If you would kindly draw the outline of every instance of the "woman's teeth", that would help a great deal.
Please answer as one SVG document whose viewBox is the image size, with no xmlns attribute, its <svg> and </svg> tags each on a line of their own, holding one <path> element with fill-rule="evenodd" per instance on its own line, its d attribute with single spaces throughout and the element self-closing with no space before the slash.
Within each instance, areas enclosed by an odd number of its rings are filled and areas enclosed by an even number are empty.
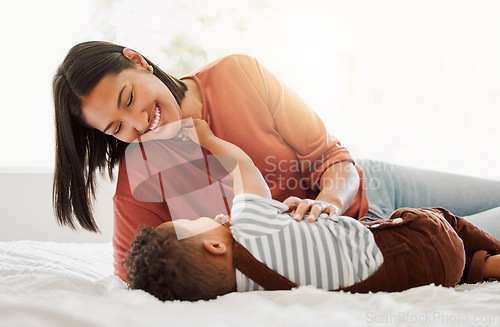
<svg viewBox="0 0 500 327">
<path fill-rule="evenodd" d="M 148 128 L 152 131 L 154 130 L 158 127 L 160 120 L 160 110 L 158 106 L 156 106 L 155 109 L 155 116 L 154 121 L 150 128 Z"/>
</svg>

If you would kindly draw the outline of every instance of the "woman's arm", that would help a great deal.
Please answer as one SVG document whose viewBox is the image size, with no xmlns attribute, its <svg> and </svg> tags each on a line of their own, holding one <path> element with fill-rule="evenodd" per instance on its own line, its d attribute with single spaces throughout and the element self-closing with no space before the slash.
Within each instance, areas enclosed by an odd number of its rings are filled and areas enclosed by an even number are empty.
<svg viewBox="0 0 500 327">
<path fill-rule="evenodd" d="M 267 101 L 277 129 L 288 145 L 295 151 L 308 187 L 317 193 L 315 200 L 303 199 L 292 197 L 283 202 L 295 211 L 294 219 L 301 220 L 308 211 L 309 213 L 308 220 L 315 221 L 320 213 L 325 212 L 331 215 L 341 215 L 347 210 L 353 201 L 359 189 L 360 183 L 360 177 L 354 165 L 354 161 L 346 148 L 342 147 L 340 141 L 329 133 L 321 118 L 292 90 L 264 68 L 260 66 L 261 75 L 265 82 L 267 91 Z"/>
<path fill-rule="evenodd" d="M 323 174 L 320 180 L 320 192 L 316 199 L 316 200 L 330 203 L 336 207 L 336 212 L 333 214 L 342 215 L 352 203 L 359 187 L 360 182 L 359 177 L 354 165 L 350 162 L 344 161 L 335 164 L 329 167 Z"/>
</svg>

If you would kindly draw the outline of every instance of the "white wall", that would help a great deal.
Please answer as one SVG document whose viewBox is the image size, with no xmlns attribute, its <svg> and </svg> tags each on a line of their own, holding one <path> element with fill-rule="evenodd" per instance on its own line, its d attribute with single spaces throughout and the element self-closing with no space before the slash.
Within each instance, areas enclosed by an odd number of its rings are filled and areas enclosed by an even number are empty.
<svg viewBox="0 0 500 327">
<path fill-rule="evenodd" d="M 14 171 L 12 170 L 0 169 L 0 219 L 1 223 L 0 234 L 0 241 L 29 240 L 71 242 L 106 242 L 111 241 L 112 233 L 112 197 L 114 193 L 114 184 L 107 181 L 101 181 L 94 212 L 97 224 L 101 231 L 99 234 L 91 233 L 81 229 L 74 231 L 67 227 L 60 227 L 55 219 L 51 203 L 52 182 L 53 174 L 45 170 L 35 170 L 27 171 L 27 169 Z"/>
</svg>

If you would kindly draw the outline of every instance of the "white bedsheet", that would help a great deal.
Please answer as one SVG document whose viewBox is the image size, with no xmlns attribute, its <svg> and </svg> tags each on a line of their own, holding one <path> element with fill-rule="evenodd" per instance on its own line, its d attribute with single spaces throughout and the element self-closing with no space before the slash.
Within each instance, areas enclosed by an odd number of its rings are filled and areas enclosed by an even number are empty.
<svg viewBox="0 0 500 327">
<path fill-rule="evenodd" d="M 86 326 L 264 326 L 412 326 L 420 324 L 430 326 L 500 326 L 500 282 L 490 282 L 473 285 L 462 285 L 452 289 L 435 286 L 425 286 L 398 293 L 355 294 L 327 292 L 308 287 L 304 287 L 291 291 L 240 293 L 229 294 L 212 301 L 188 302 L 161 302 L 143 291 L 131 290 L 117 277 L 112 275 L 112 248 L 110 243 L 83 244 L 25 241 L 0 242 L 0 326 L 69 326 L 73 327 Z"/>
</svg>

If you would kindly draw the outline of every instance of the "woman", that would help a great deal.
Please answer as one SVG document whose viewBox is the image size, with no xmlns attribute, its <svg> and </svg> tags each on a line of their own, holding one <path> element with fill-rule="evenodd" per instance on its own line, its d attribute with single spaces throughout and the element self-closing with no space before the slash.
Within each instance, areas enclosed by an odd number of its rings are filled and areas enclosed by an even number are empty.
<svg viewBox="0 0 500 327">
<path fill-rule="evenodd" d="M 298 96 L 252 58 L 245 56 L 227 56 L 180 80 L 168 75 L 146 58 L 133 50 L 105 42 L 85 42 L 72 47 L 54 78 L 54 94 L 56 126 L 56 167 L 54 181 L 54 203 L 59 223 L 75 227 L 75 218 L 81 226 L 90 231 L 97 231 L 91 208 L 95 187 L 95 172 L 107 168 L 110 176 L 115 165 L 120 166 L 114 200 L 114 227 L 115 271 L 121 278 L 125 278 L 122 261 L 139 224 L 154 226 L 178 217 L 209 215 L 228 208 L 231 198 L 230 185 L 222 170 L 213 169 L 206 154 L 199 155 L 182 134 L 182 124 L 161 140 L 155 140 L 159 130 L 190 118 L 206 120 L 215 135 L 239 146 L 250 156 L 269 184 L 273 198 L 284 202 L 296 211 L 294 218 L 300 220 L 307 214 L 306 219 L 313 221 L 321 212 L 354 217 L 387 217 L 389 209 L 401 206 L 446 206 L 453 211 L 456 198 L 442 199 L 429 191 L 429 183 L 436 180 L 436 176 L 426 179 L 427 173 L 420 174 L 416 183 L 414 171 L 369 161 L 362 162 L 367 176 L 337 139 L 329 134 L 321 120 Z M 454 212 L 459 215 L 467 215 L 500 206 L 500 183 L 463 179 L 453 176 L 455 191 L 467 197 L 474 206 L 473 212 Z M 476 195 L 478 185 L 490 194 Z M 198 208 L 204 212 L 187 212 L 186 207 Z"/>
</svg>

